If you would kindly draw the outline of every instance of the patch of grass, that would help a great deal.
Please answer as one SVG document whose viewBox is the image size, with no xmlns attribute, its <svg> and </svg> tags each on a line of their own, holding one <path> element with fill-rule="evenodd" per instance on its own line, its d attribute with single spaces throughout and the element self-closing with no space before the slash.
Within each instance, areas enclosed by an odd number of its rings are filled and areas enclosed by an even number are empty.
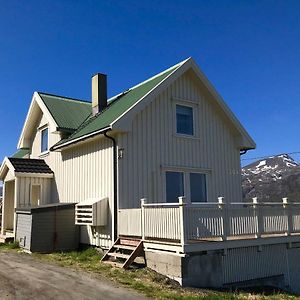
<svg viewBox="0 0 300 300">
<path fill-rule="evenodd" d="M 8 243 L 0 243 L 0 249 L 5 250 L 19 249 L 20 247 L 19 248 L 19 243 L 17 242 L 10 242 Z"/>
<path fill-rule="evenodd" d="M 164 276 L 153 271 L 147 268 L 141 269 L 135 269 L 125 270 L 112 267 L 110 265 L 99 262 L 102 256 L 95 248 L 90 247 L 82 250 L 76 251 L 47 254 L 34 254 L 35 257 L 55 263 L 61 266 L 65 266 L 83 270 L 103 276 L 116 282 L 122 285 L 133 289 L 149 297 L 156 299 L 192 300 L 219 300 L 223 299 L 228 300 L 242 300 L 247 299 L 256 300 L 291 300 L 300 299 L 300 297 L 280 293 L 276 294 L 266 295 L 259 293 L 233 292 L 225 292 L 191 288 L 183 288 L 177 283 Z"/>
</svg>

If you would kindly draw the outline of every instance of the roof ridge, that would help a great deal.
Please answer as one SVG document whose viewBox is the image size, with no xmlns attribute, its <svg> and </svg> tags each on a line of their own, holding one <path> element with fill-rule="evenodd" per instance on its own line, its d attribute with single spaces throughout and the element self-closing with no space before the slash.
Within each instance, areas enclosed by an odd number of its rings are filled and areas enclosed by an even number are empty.
<svg viewBox="0 0 300 300">
<path fill-rule="evenodd" d="M 140 86 L 147 83 L 148 82 L 162 75 L 167 72 L 168 72 L 174 68 L 176 68 L 180 66 L 188 60 L 191 58 L 189 58 L 187 59 L 182 61 L 170 67 L 169 68 L 162 71 L 161 72 L 154 75 L 141 82 L 114 96 L 108 99 L 108 102 L 114 101 L 115 99 L 116 98 L 122 96 L 123 94 L 132 90 L 139 87 Z"/>
<path fill-rule="evenodd" d="M 85 104 L 91 104 L 91 102 L 90 101 L 81 99 L 68 97 L 64 96 L 58 95 L 42 92 L 37 91 L 38 94 L 40 95 L 53 96 L 51 97 L 62 98 L 60 99 L 66 101 L 81 102 Z"/>
</svg>

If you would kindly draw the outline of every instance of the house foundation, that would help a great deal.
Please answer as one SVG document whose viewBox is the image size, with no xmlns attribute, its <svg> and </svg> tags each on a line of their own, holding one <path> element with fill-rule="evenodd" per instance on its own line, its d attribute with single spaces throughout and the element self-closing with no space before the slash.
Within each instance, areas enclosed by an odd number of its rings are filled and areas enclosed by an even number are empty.
<svg viewBox="0 0 300 300">
<path fill-rule="evenodd" d="M 277 288 L 300 294 L 300 288 L 299 284 L 300 276 L 300 270 L 296 267 L 300 259 L 300 245 L 296 244 L 282 244 L 236 248 L 224 250 L 206 251 L 195 253 L 190 253 L 183 257 L 174 253 L 151 251 L 145 251 L 147 266 L 150 268 L 177 281 L 183 286 L 189 286 L 205 288 L 240 288 L 265 286 Z"/>
</svg>

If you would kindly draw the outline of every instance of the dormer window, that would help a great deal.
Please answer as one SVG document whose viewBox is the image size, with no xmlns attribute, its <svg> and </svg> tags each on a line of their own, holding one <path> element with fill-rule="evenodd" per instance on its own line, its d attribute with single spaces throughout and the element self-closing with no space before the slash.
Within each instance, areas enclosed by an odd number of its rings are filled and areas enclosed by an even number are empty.
<svg viewBox="0 0 300 300">
<path fill-rule="evenodd" d="M 176 106 L 176 130 L 177 134 L 180 134 L 193 136 L 194 134 L 194 129 L 193 122 L 194 124 L 193 117 L 193 109 L 191 106 L 177 105 Z"/>
<path fill-rule="evenodd" d="M 48 128 L 46 128 L 41 131 L 41 153 L 49 151 L 48 150 Z"/>
</svg>

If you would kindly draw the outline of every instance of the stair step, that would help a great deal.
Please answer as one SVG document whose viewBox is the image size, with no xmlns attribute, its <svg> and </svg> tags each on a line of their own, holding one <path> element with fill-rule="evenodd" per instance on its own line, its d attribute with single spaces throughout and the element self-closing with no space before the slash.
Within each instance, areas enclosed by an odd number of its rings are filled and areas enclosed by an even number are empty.
<svg viewBox="0 0 300 300">
<path fill-rule="evenodd" d="M 138 245 L 140 241 L 141 240 L 132 239 L 124 238 L 120 238 L 120 245 L 132 246 L 134 247 L 138 246 Z"/>
<path fill-rule="evenodd" d="M 105 262 L 104 260 L 105 264 L 108 264 L 114 267 L 122 268 L 123 267 L 123 263 L 121 263 L 113 261 L 106 260 Z"/>
<path fill-rule="evenodd" d="M 143 247 L 143 242 L 139 239 L 133 239 L 125 237 L 121 237 L 123 238 L 118 238 L 108 251 L 106 253 L 103 257 L 101 261 L 117 267 L 126 269 L 130 267 L 130 265 L 134 262 L 137 257 L 141 257 L 141 254 L 144 254 Z M 128 254 L 126 254 L 118 252 L 115 252 L 119 250 L 127 250 L 132 252 Z M 122 259 L 126 260 L 123 263 L 123 264 L 118 261 L 114 261 L 117 260 L 118 259 Z M 115 260 L 112 260 L 113 257 Z"/>
<path fill-rule="evenodd" d="M 132 251 L 136 248 L 134 246 L 122 245 L 115 245 L 114 247 L 118 249 L 130 250 Z"/>
<path fill-rule="evenodd" d="M 124 254 L 116 252 L 112 252 L 107 254 L 109 256 L 111 256 L 117 258 L 127 259 L 131 256 L 130 255 L 126 254 Z"/>
</svg>

